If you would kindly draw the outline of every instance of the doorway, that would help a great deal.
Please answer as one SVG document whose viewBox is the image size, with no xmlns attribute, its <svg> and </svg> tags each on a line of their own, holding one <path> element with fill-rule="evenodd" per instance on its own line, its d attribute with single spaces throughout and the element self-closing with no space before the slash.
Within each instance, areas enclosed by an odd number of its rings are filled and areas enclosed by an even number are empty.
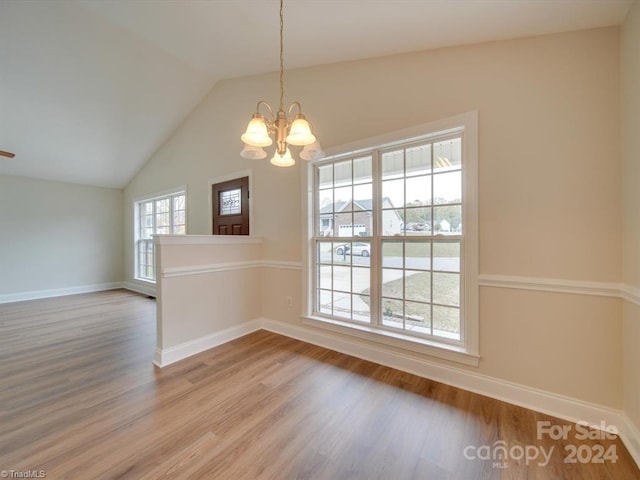
<svg viewBox="0 0 640 480">
<path fill-rule="evenodd" d="M 212 191 L 212 235 L 249 235 L 250 231 L 249 227 L 250 217 L 249 198 L 250 194 L 249 187 L 249 177 L 247 176 L 217 183 L 211 185 Z"/>
</svg>

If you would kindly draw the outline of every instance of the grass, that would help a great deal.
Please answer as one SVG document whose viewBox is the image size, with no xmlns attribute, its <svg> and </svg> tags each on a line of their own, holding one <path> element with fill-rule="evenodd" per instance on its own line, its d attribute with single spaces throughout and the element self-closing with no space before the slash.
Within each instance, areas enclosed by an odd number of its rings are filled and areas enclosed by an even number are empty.
<svg viewBox="0 0 640 480">
<path fill-rule="evenodd" d="M 438 257 L 451 258 L 460 256 L 460 247 L 458 241 L 451 241 L 447 242 L 441 241 L 434 241 L 433 250 L 433 256 Z M 430 257 L 429 246 L 427 242 L 418 242 L 406 241 L 405 254 L 408 257 Z M 397 256 L 399 257 L 403 255 L 402 247 L 403 241 L 385 241 L 383 244 L 383 256 Z"/>
<path fill-rule="evenodd" d="M 385 324 L 402 326 L 403 317 L 407 327 L 412 326 L 430 329 L 432 322 L 434 329 L 456 334 L 460 333 L 459 309 L 454 307 L 459 307 L 459 276 L 455 274 L 421 272 L 384 283 L 382 287 L 382 306 Z M 365 303 L 369 303 L 369 290 L 362 292 L 361 298 Z M 433 289 L 431 289 L 431 278 L 433 274 Z M 403 296 L 403 282 L 405 303 L 401 300 Z M 436 304 L 431 308 L 430 301 Z"/>
</svg>

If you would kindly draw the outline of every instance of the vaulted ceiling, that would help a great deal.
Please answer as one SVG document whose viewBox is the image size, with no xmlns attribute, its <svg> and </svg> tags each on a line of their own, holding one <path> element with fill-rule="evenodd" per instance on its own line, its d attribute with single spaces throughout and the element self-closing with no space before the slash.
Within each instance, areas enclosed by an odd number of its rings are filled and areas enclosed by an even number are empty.
<svg viewBox="0 0 640 480">
<path fill-rule="evenodd" d="M 118 188 L 123 188 L 162 143 L 204 97 L 217 80 L 278 70 L 278 0 L 0 0 L 0 149 L 17 153 L 15 159 L 0 158 L 0 174 L 6 174 Z M 456 45 L 620 24 L 635 0 L 285 0 L 285 68 L 295 68 Z"/>
</svg>

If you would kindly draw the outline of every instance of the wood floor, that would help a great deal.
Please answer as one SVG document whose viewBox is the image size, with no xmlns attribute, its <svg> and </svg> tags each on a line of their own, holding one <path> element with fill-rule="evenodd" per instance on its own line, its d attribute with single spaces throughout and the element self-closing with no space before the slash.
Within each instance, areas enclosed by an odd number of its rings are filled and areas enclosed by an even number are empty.
<svg viewBox="0 0 640 480">
<path fill-rule="evenodd" d="M 551 479 L 612 480 L 640 479 L 640 472 L 619 440 L 575 440 L 572 433 L 566 441 L 537 440 L 536 422 L 545 420 L 556 426 L 570 423 L 268 332 L 255 333 L 160 370 L 151 364 L 155 343 L 155 301 L 124 291 L 107 292 L 0 305 L 0 468 L 8 478 L 19 478 L 20 472 L 46 473 L 46 479 L 238 479 L 417 480 Z M 563 461 L 572 445 L 582 448 L 582 457 L 615 448 L 617 462 L 567 464 Z M 528 462 L 519 454 L 541 448 L 554 450 L 544 467 L 542 455 Z M 505 459 L 481 459 L 498 452 L 502 444 L 508 453 Z"/>
</svg>

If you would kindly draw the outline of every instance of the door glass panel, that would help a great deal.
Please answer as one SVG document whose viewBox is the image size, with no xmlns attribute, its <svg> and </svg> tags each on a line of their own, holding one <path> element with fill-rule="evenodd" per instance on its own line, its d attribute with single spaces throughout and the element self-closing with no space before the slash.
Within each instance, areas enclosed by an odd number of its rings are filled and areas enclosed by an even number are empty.
<svg viewBox="0 0 640 480">
<path fill-rule="evenodd" d="M 234 189 L 220 192 L 219 195 L 219 215 L 238 215 L 242 213 L 241 208 L 241 188 Z"/>
</svg>

